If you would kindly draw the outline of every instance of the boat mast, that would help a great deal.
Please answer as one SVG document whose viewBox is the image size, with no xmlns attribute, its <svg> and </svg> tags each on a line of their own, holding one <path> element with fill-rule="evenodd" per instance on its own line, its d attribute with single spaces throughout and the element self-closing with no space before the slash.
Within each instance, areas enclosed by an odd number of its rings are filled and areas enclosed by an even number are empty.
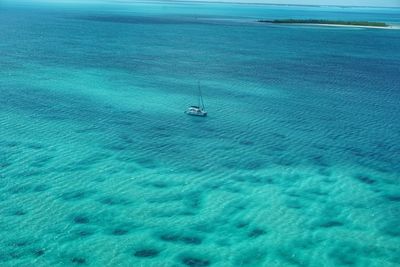
<svg viewBox="0 0 400 267">
<path fill-rule="evenodd" d="M 203 110 L 204 108 L 204 104 L 203 100 L 202 95 L 200 84 L 199 80 L 198 82 L 199 98 L 199 108 L 200 106 Z"/>
</svg>

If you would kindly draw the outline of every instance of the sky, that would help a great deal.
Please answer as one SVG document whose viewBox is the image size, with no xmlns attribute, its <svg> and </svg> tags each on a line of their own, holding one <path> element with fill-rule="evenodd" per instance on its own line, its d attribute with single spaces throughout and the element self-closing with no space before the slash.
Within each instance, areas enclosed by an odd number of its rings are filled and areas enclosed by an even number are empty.
<svg viewBox="0 0 400 267">
<path fill-rule="evenodd" d="M 178 1 L 189 1 L 197 2 L 195 1 L 206 2 L 227 2 L 250 3 L 280 4 L 306 5 L 323 5 L 346 6 L 362 6 L 385 7 L 396 7 L 400 8 L 400 0 L 175 0 Z M 77 3 L 82 2 L 86 2 L 86 3 L 99 1 L 99 0 L 0 0 L 0 5 L 2 1 L 16 1 L 51 2 L 73 2 Z M 145 0 L 101 0 L 100 1 L 111 2 L 124 2 L 147 1 Z M 171 0 L 159 0 L 167 2 Z"/>
<path fill-rule="evenodd" d="M 351 6 L 381 6 L 400 7 L 400 0 L 246 0 L 189 0 L 187 1 L 207 1 L 230 2 L 241 2 L 262 3 L 285 4 L 291 4 L 312 5 L 328 5 Z"/>
</svg>

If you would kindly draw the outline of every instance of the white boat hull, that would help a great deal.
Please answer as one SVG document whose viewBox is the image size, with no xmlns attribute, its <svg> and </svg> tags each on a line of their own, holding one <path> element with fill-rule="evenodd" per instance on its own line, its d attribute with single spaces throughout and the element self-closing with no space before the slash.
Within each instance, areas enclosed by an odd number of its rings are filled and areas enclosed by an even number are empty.
<svg viewBox="0 0 400 267">
<path fill-rule="evenodd" d="M 187 115 L 196 116 L 204 117 L 207 116 L 207 112 L 203 111 L 185 111 L 185 112 Z"/>
</svg>

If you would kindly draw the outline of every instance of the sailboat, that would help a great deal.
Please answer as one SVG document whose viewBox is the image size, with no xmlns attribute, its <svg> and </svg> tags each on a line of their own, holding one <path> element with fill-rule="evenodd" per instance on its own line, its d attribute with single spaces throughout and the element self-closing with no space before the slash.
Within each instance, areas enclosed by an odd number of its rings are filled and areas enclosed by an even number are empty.
<svg viewBox="0 0 400 267">
<path fill-rule="evenodd" d="M 205 111 L 205 109 L 201 91 L 200 82 L 198 82 L 198 91 L 199 95 L 198 104 L 197 106 L 191 106 L 184 112 L 188 115 L 205 117 L 206 115 L 207 117 L 207 111 Z"/>
</svg>

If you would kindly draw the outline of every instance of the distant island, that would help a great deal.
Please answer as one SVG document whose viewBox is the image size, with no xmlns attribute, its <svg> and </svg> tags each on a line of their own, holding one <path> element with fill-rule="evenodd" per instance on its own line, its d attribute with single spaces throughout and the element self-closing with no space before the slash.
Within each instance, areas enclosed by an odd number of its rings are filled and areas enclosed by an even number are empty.
<svg viewBox="0 0 400 267">
<path fill-rule="evenodd" d="M 285 24 L 304 24 L 323 25 L 344 26 L 352 26 L 373 27 L 389 27 L 389 25 L 385 23 L 381 22 L 358 21 L 347 21 L 331 20 L 309 19 L 277 19 L 273 20 L 258 20 L 258 22 L 266 23 Z"/>
</svg>

